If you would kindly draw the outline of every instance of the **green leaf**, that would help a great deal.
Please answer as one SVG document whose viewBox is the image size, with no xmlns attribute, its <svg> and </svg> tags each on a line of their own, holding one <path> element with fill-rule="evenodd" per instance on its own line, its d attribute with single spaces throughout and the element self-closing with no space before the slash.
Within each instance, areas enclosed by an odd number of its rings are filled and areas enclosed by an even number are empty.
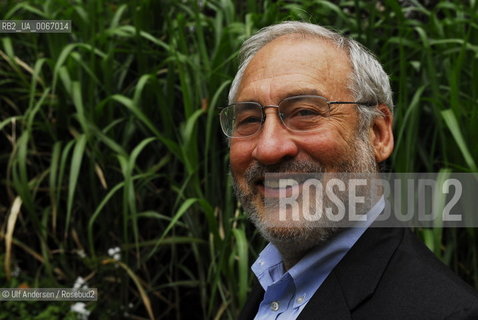
<svg viewBox="0 0 478 320">
<path fill-rule="evenodd" d="M 65 227 L 65 239 L 67 236 L 70 224 L 73 206 L 75 193 L 78 182 L 78 178 L 80 173 L 82 161 L 84 156 L 86 144 L 87 140 L 86 135 L 82 134 L 76 139 L 75 147 L 73 153 L 71 162 L 68 189 L 67 205 L 67 209 Z"/>
<path fill-rule="evenodd" d="M 478 169 L 474 160 L 465 141 L 461 132 L 460 127 L 456 118 L 452 110 L 448 109 L 449 110 L 442 110 L 441 114 L 448 128 L 451 132 L 453 137 L 459 148 L 464 158 L 466 163 L 472 172 L 477 172 Z"/>
</svg>

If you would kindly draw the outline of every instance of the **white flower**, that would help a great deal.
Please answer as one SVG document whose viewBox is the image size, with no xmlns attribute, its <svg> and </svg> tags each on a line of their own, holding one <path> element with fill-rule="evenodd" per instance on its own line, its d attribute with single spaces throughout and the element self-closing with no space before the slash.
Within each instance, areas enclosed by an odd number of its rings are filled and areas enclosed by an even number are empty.
<svg viewBox="0 0 478 320">
<path fill-rule="evenodd" d="M 71 306 L 71 311 L 77 313 L 78 313 L 78 318 L 82 320 L 87 320 L 89 315 L 90 315 L 90 311 L 85 308 L 85 303 L 81 302 L 77 302 Z"/>
<path fill-rule="evenodd" d="M 121 259 L 121 255 L 120 251 L 121 251 L 119 247 L 116 247 L 108 249 L 108 255 L 112 257 L 114 259 L 118 261 Z"/>
<path fill-rule="evenodd" d="M 85 254 L 84 250 L 80 249 L 82 250 L 77 250 L 77 254 L 78 254 L 80 258 L 85 258 L 86 256 L 86 252 Z"/>
<path fill-rule="evenodd" d="M 75 281 L 74 286 L 73 284 L 73 289 L 87 289 L 89 288 L 86 282 L 82 277 L 78 277 Z"/>
<path fill-rule="evenodd" d="M 21 271 L 21 270 L 18 265 L 15 265 L 13 271 L 12 269 L 11 275 L 14 277 L 18 277 Z"/>
</svg>

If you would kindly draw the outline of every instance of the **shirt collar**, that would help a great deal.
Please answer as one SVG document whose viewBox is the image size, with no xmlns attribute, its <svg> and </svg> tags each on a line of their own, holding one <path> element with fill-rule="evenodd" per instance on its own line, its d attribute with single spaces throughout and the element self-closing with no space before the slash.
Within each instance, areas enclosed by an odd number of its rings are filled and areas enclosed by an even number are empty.
<svg viewBox="0 0 478 320">
<path fill-rule="evenodd" d="M 320 246 L 312 250 L 290 269 L 286 273 L 285 271 L 281 256 L 277 248 L 271 242 L 262 250 L 257 259 L 251 267 L 259 282 L 265 291 L 271 285 L 282 279 L 290 277 L 295 285 L 295 291 L 294 308 L 307 303 L 333 269 L 348 251 L 356 242 L 370 225 L 383 210 L 385 206 L 385 202 L 383 196 L 371 209 L 367 214 L 367 219 L 356 227 L 346 229 L 335 236 L 323 246 Z"/>
</svg>

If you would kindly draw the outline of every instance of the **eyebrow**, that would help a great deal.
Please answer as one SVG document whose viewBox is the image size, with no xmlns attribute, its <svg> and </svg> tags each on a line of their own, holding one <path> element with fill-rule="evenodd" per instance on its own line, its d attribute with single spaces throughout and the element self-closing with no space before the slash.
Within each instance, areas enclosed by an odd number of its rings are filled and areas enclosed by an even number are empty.
<svg viewBox="0 0 478 320">
<path fill-rule="evenodd" d="M 306 95 L 310 95 L 323 96 L 317 89 L 313 88 L 297 88 L 299 89 L 295 89 L 288 91 L 287 91 L 279 96 L 279 101 L 281 101 L 289 97 L 296 96 Z"/>
<path fill-rule="evenodd" d="M 295 88 L 297 89 L 293 89 L 286 91 L 282 94 L 278 96 L 278 100 L 277 103 L 289 97 L 305 95 L 324 96 L 321 92 L 314 88 Z M 256 99 L 241 99 L 237 101 L 235 102 L 254 102 L 261 103 Z"/>
</svg>

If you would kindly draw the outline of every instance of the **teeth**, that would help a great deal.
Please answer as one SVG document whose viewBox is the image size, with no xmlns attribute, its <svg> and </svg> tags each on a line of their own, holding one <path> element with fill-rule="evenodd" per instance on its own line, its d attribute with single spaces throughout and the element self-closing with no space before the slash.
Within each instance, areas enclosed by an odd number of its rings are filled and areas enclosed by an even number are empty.
<svg viewBox="0 0 478 320">
<path fill-rule="evenodd" d="M 284 188 L 288 188 L 296 186 L 301 184 L 308 179 L 304 179 L 304 177 L 294 177 L 286 176 L 288 177 L 274 178 L 268 178 L 263 180 L 264 187 L 277 189 L 281 188 L 281 183 L 280 183 L 282 180 L 282 187 Z"/>
<path fill-rule="evenodd" d="M 268 188 L 279 188 L 279 180 L 267 179 L 264 182 L 264 186 Z"/>
<path fill-rule="evenodd" d="M 279 189 L 280 187 L 280 179 L 268 179 L 264 180 L 264 186 L 268 188 L 272 188 Z M 287 183 L 286 185 L 288 186 Z"/>
</svg>

